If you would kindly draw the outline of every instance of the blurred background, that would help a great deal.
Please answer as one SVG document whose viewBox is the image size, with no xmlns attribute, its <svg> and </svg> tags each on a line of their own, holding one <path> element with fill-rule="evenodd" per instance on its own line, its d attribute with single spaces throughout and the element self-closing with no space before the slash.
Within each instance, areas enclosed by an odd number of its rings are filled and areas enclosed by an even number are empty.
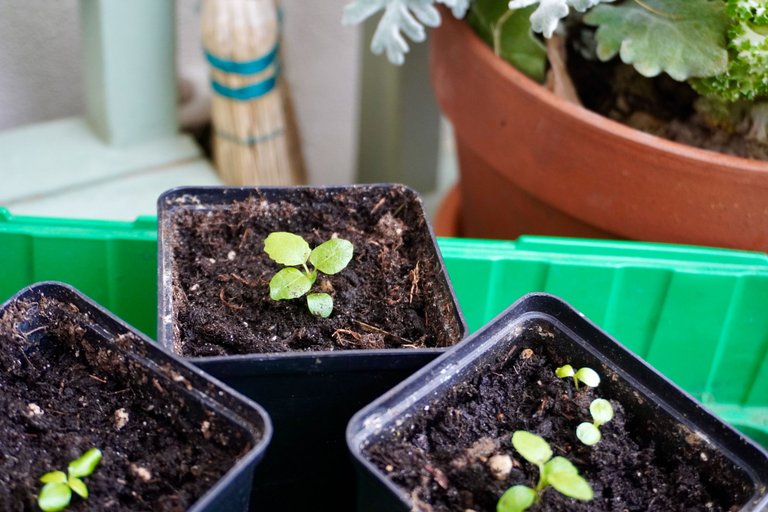
<svg viewBox="0 0 768 512">
<path fill-rule="evenodd" d="M 154 213 L 154 198 L 164 189 L 177 185 L 208 185 L 221 183 L 208 162 L 210 155 L 211 86 L 201 39 L 201 0 L 131 0 L 129 15 L 113 0 L 0 0 L 0 203 L 15 214 L 124 219 Z M 373 26 L 343 27 L 340 22 L 345 0 L 312 1 L 282 0 L 281 70 L 290 90 L 308 184 L 390 181 L 407 183 L 423 193 L 431 211 L 455 177 L 451 138 L 440 118 L 429 87 L 426 44 L 415 45 L 404 66 L 396 67 L 367 51 Z M 111 97 L 132 96 L 142 86 L 150 97 L 167 85 L 170 79 L 152 71 L 164 61 L 118 70 L 148 48 L 171 56 L 179 129 L 190 137 L 174 137 L 175 126 L 164 133 L 140 135 L 125 143 L 91 135 L 81 121 L 86 117 L 93 127 L 93 111 Z M 121 103 L 135 105 L 131 117 L 143 110 L 157 111 L 151 98 L 143 108 L 134 97 Z"/>
</svg>

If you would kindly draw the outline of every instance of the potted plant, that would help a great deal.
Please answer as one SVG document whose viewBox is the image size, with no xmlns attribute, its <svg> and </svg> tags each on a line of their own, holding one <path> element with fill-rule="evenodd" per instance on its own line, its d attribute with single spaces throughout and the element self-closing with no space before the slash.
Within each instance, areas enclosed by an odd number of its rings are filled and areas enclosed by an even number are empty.
<svg viewBox="0 0 768 512">
<path fill-rule="evenodd" d="M 467 0 L 444 0 L 454 11 L 433 34 L 431 72 L 436 98 L 455 128 L 461 169 L 462 230 L 465 235 L 513 238 L 522 233 L 627 238 L 768 250 L 768 211 L 764 208 L 768 181 L 766 130 L 768 87 L 768 22 L 765 1 L 721 0 L 626 0 L 607 3 L 596 0 L 514 0 L 508 3 L 483 0 L 472 2 L 469 17 L 478 34 L 460 18 L 470 5 Z M 387 6 L 372 46 L 398 61 L 407 45 L 400 31 L 418 41 L 425 36 L 421 24 L 438 25 L 441 17 L 429 2 L 354 2 L 345 13 L 347 22 L 356 22 Z M 697 132 L 712 149 L 719 150 L 724 140 L 743 156 L 733 156 L 675 142 L 635 129 L 573 103 L 574 94 L 568 94 L 569 77 L 574 77 L 579 98 L 589 107 L 647 130 L 682 140 L 686 132 Z M 545 54 L 549 54 L 555 93 L 537 82 L 545 80 Z M 544 44 L 537 33 L 559 34 L 563 35 Z M 510 66 L 501 57 L 511 60 L 521 71 Z M 567 51 L 557 51 L 563 38 Z"/>
<path fill-rule="evenodd" d="M 354 472 L 345 452 L 344 426 L 355 411 L 463 338 L 466 329 L 418 194 L 405 187 L 396 185 L 364 185 L 347 187 L 249 188 L 185 188 L 168 191 L 159 200 L 159 342 L 265 406 L 275 422 L 275 437 L 255 485 L 254 501 L 268 508 L 282 508 L 288 498 L 293 508 L 348 510 L 354 505 L 354 495 L 349 491 Z"/>
<path fill-rule="evenodd" d="M 24 289 L 0 307 L 0 335 L 2 366 L 0 373 L 0 441 L 3 455 L 0 459 L 0 509 L 9 511 L 110 510 L 246 511 L 255 466 L 262 457 L 271 435 L 270 419 L 261 407 L 213 380 L 193 366 L 168 353 L 70 287 L 54 283 L 43 283 Z"/>
<path fill-rule="evenodd" d="M 360 511 L 436 511 L 609 510 L 728 510 L 759 511 L 768 506 L 768 454 L 705 410 L 701 405 L 558 298 L 544 294 L 531 294 L 518 301 L 486 326 L 356 414 L 348 426 L 347 441 L 359 468 Z"/>
</svg>

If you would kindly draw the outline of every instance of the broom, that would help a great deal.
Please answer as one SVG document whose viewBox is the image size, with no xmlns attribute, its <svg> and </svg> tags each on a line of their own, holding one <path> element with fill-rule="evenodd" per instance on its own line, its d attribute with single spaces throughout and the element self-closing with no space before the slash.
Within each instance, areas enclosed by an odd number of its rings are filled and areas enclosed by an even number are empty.
<svg viewBox="0 0 768 512">
<path fill-rule="evenodd" d="M 215 166 L 225 182 L 231 185 L 292 185 L 305 183 L 305 176 L 296 127 L 288 103 L 287 84 L 280 74 L 279 44 L 280 28 L 278 12 L 273 0 L 204 0 L 202 10 L 202 37 L 207 59 L 211 67 L 213 140 L 213 150 Z"/>
</svg>

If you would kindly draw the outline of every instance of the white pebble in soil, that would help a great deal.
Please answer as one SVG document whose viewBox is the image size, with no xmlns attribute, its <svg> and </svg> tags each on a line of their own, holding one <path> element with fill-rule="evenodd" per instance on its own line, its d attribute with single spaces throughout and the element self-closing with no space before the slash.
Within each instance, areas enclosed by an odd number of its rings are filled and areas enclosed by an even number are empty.
<svg viewBox="0 0 768 512">
<path fill-rule="evenodd" d="M 120 430 L 128 423 L 129 419 L 129 413 L 123 408 L 115 410 L 113 415 L 114 425 L 116 430 Z"/>
<path fill-rule="evenodd" d="M 141 466 L 131 463 L 129 467 L 130 471 L 141 480 L 144 482 L 149 482 L 152 478 L 151 472 L 147 469 Z"/>
<path fill-rule="evenodd" d="M 209 439 L 212 435 L 210 422 L 206 420 L 204 420 L 201 424 L 201 431 L 205 439 Z"/>
<path fill-rule="evenodd" d="M 505 480 L 509 475 L 512 469 L 513 465 L 511 457 L 505 454 L 499 454 L 493 456 L 488 460 L 487 464 L 494 477 L 498 480 Z"/>
<path fill-rule="evenodd" d="M 37 404 L 33 403 L 29 403 L 27 407 L 27 411 L 26 414 L 28 417 L 41 416 L 45 413 L 44 412 Z"/>
</svg>

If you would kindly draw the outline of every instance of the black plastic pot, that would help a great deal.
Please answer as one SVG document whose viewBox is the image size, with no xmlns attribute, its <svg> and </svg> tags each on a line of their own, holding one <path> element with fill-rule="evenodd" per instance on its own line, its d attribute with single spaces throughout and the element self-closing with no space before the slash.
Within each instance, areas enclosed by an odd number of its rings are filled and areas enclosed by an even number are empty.
<svg viewBox="0 0 768 512">
<path fill-rule="evenodd" d="M 272 435 L 272 425 L 269 417 L 262 407 L 208 376 L 198 368 L 163 350 L 156 344 L 68 285 L 51 282 L 26 287 L 0 307 L 0 315 L 9 308 L 20 302 L 40 303 L 43 298 L 55 299 L 85 314 L 88 320 L 81 325 L 85 337 L 99 345 L 105 345 L 135 366 L 141 368 L 145 382 L 150 379 L 182 400 L 190 414 L 186 421 L 199 422 L 206 419 L 223 422 L 244 446 L 252 446 L 236 460 L 224 476 L 188 509 L 189 512 L 248 511 L 254 469 L 263 457 Z M 46 335 L 47 321 L 33 309 L 26 314 L 26 321 L 16 327 L 24 333 L 29 344 L 50 343 Z M 129 344 L 116 342 L 117 338 L 131 334 L 133 341 Z"/>
<path fill-rule="evenodd" d="M 330 510 L 341 511 L 354 509 L 354 471 L 346 449 L 344 434 L 347 422 L 357 410 L 445 351 L 444 347 L 421 349 L 351 350 L 332 352 L 298 352 L 189 358 L 192 363 L 262 404 L 269 412 L 275 426 L 275 435 L 264 463 L 258 468 L 252 504 L 267 510 Z M 397 188 L 409 196 L 409 201 L 424 215 L 421 202 L 416 192 L 399 185 L 360 185 L 351 187 L 295 188 L 185 188 L 170 190 L 161 196 L 158 203 L 159 231 L 159 296 L 160 312 L 158 334 L 160 343 L 169 350 L 179 352 L 174 325 L 176 317 L 173 289 L 174 261 L 169 241 L 173 228 L 173 214 L 181 209 L 213 209 L 254 196 L 267 201 L 289 199 L 297 191 L 342 192 L 351 188 L 376 194 Z M 425 219 L 423 223 L 426 238 L 430 239 L 435 261 L 439 262 L 439 285 L 449 299 L 455 342 L 466 335 L 466 327 L 431 228 Z"/>
<path fill-rule="evenodd" d="M 696 442 L 703 455 L 697 465 L 710 475 L 724 469 L 715 469 L 714 460 L 724 461 L 745 496 L 739 510 L 756 512 L 768 509 L 768 454 L 746 438 L 710 413 L 686 393 L 637 357 L 560 299 L 546 294 L 530 294 L 519 300 L 479 331 L 357 413 L 347 427 L 347 443 L 357 466 L 359 511 L 386 512 L 423 510 L 413 504 L 408 492 L 391 481 L 384 472 L 366 456 L 366 449 L 383 440 L 394 439 L 415 423 L 414 419 L 424 415 L 425 408 L 441 408 L 439 401 L 453 389 L 466 384 L 482 372 L 497 369 L 517 347 L 556 343 L 557 364 L 571 363 L 576 367 L 589 366 L 605 377 L 598 388 L 602 396 L 618 400 L 638 421 L 659 424 L 664 435 L 652 441 L 666 453 L 676 454 L 686 442 Z"/>
</svg>

